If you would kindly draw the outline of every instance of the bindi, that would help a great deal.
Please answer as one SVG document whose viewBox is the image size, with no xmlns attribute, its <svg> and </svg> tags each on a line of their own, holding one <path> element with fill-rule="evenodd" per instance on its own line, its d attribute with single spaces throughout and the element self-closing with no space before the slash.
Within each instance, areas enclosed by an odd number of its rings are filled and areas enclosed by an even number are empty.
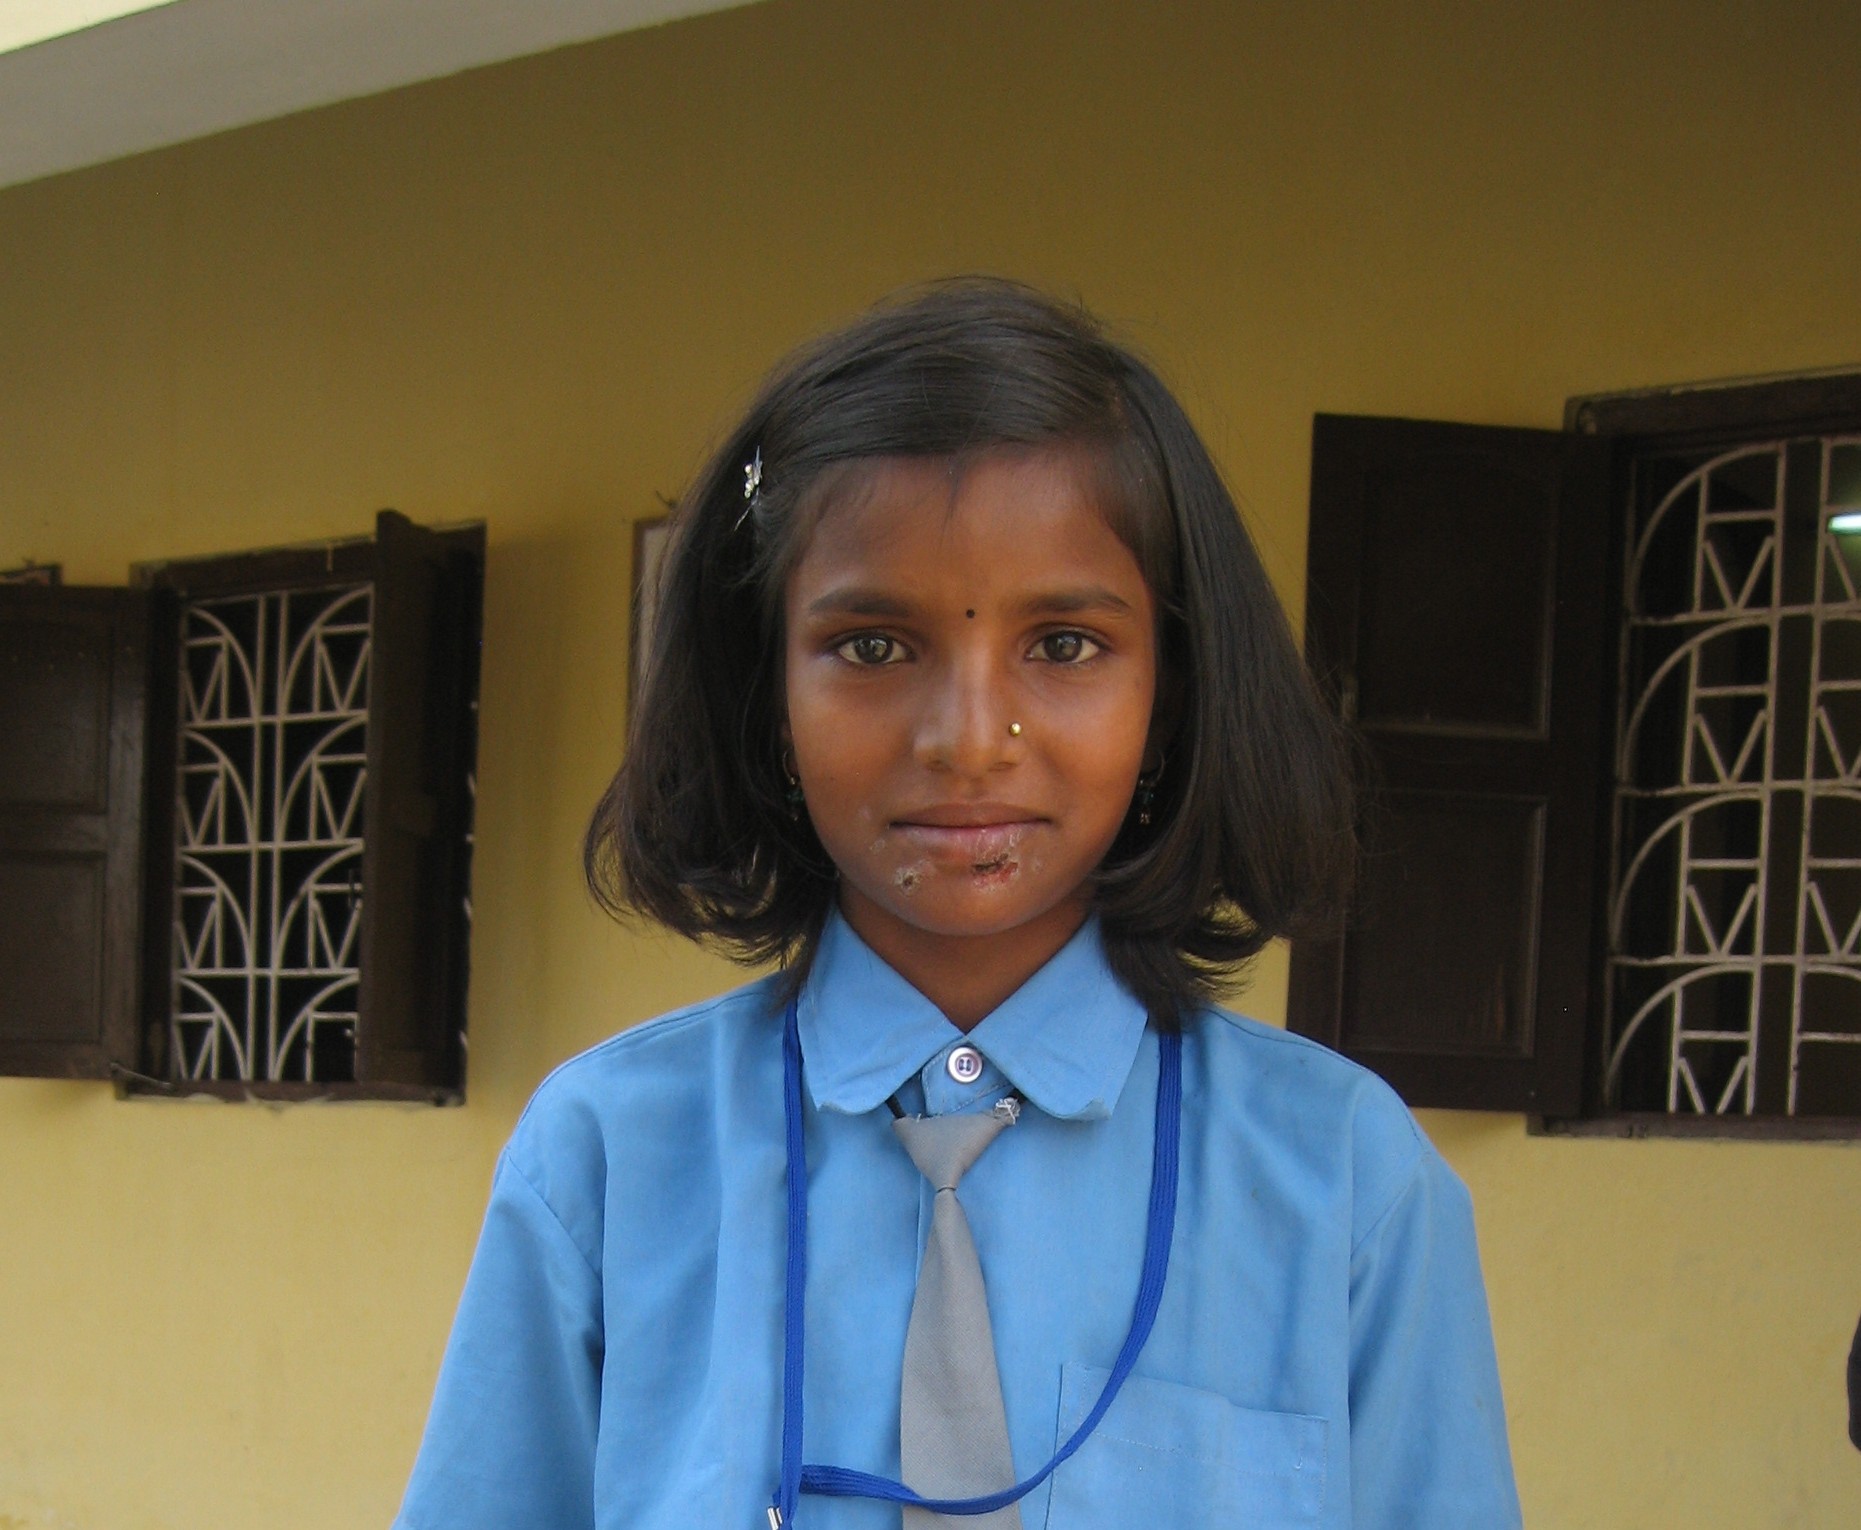
<svg viewBox="0 0 1861 1530">
<path fill-rule="evenodd" d="M 966 609 L 965 614 L 966 618 L 973 620 L 976 614 L 975 609 Z"/>
</svg>

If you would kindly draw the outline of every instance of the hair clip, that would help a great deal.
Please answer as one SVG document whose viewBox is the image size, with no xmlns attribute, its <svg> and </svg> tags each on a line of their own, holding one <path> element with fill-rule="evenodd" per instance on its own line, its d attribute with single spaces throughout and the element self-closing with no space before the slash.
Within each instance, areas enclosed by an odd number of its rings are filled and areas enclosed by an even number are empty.
<svg viewBox="0 0 1861 1530">
<path fill-rule="evenodd" d="M 732 530 L 739 529 L 750 516 L 759 502 L 762 477 L 762 466 L 760 445 L 754 451 L 752 459 L 744 465 L 744 483 L 743 496 L 745 505 Z"/>
</svg>

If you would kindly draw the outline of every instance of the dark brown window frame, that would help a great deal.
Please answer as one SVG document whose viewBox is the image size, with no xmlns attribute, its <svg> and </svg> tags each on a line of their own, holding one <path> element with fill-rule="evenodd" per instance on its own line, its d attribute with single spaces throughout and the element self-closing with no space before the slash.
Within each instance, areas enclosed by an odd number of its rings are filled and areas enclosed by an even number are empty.
<svg viewBox="0 0 1861 1530">
<path fill-rule="evenodd" d="M 115 908 L 102 967 L 108 997 L 98 1037 L 44 1045 L 0 1037 L 0 1074 L 113 1079 L 119 1097 L 285 1101 L 342 1100 L 457 1102 L 463 1099 L 465 998 L 469 972 L 468 881 L 485 537 L 482 523 L 427 530 L 390 511 L 377 517 L 375 536 L 139 566 L 128 589 L 25 591 L 13 596 L 13 610 L 64 600 L 74 610 L 112 611 L 114 643 L 141 656 L 111 695 L 111 772 L 136 778 L 113 783 L 109 884 Z M 166 1057 L 174 969 L 172 952 L 179 661 L 177 614 L 184 598 L 326 586 L 332 583 L 370 583 L 373 593 L 364 858 L 361 981 L 355 1081 L 298 1082 L 175 1078 Z M 34 827 L 40 814 L 0 813 L 1 839 L 29 859 L 67 843 L 88 855 L 101 830 Z"/>
<path fill-rule="evenodd" d="M 1568 431 L 1603 439 L 1613 448 L 1610 517 L 1621 514 L 1629 492 L 1629 465 L 1634 453 L 1656 447 L 1681 448 L 1774 437 L 1861 432 L 1861 369 L 1842 367 L 1823 371 L 1744 378 L 1576 396 L 1567 401 L 1563 420 Z M 1582 1113 L 1570 1115 L 1527 1114 L 1527 1130 L 1535 1136 L 1805 1141 L 1861 1139 L 1861 1101 L 1852 1116 L 1708 1116 L 1608 1109 L 1603 1101 L 1601 1004 L 1607 943 L 1599 924 L 1591 961 L 1592 1017 L 1584 1037 L 1585 1065 Z M 1600 909 L 1608 873 L 1609 778 L 1605 771 L 1597 818 Z M 1610 617 L 1612 631 L 1620 622 L 1620 537 L 1612 536 L 1608 575 L 1614 596 Z"/>
<path fill-rule="evenodd" d="M 1417 1106 L 1518 1111 L 1577 1108 L 1582 1064 L 1568 1031 L 1540 1019 L 1584 1004 L 1588 924 L 1590 785 L 1593 775 L 1590 695 L 1601 665 L 1601 619 L 1555 602 L 1602 553 L 1602 530 L 1588 511 L 1605 493 L 1603 451 L 1563 432 L 1321 414 L 1314 422 L 1305 646 L 1323 687 L 1362 741 L 1364 848 L 1357 905 L 1334 938 L 1293 943 L 1288 1024 L 1373 1068 Z M 1473 921 L 1460 918 L 1469 877 L 1481 887 Z"/>
<path fill-rule="evenodd" d="M 1861 1105 L 1854 1117 L 1698 1116 L 1604 1110 L 1601 1086 L 1603 982 L 1607 952 L 1601 915 L 1608 890 L 1613 781 L 1612 745 L 1621 578 L 1618 519 L 1626 502 L 1630 458 L 1637 451 L 1861 430 L 1861 370 L 1849 369 L 1583 396 L 1568 401 L 1563 436 L 1591 438 L 1609 454 L 1593 515 L 1602 529 L 1595 577 L 1607 593 L 1600 618 L 1609 654 L 1593 687 L 1597 748 L 1588 818 L 1565 821 L 1591 841 L 1594 890 L 1588 919 L 1592 934 L 1581 946 L 1588 968 L 1576 982 L 1584 997 L 1563 1016 L 1536 1014 L 1532 1050 L 1580 1061 L 1580 1077 L 1557 1085 L 1558 1104 L 1522 1102 L 1517 1080 L 1490 1088 L 1465 1051 L 1430 1054 L 1429 1045 L 1352 1047 L 1340 1004 L 1342 943 L 1304 941 L 1294 944 L 1291 1025 L 1355 1055 L 1390 1078 L 1414 1105 L 1521 1112 L 1533 1134 L 1629 1137 L 1651 1136 L 1821 1140 L 1861 1137 Z M 1336 517 L 1342 465 L 1321 450 L 1322 431 L 1314 429 L 1313 526 L 1307 623 L 1308 649 L 1347 718 L 1356 712 L 1354 609 L 1350 516 L 1340 543 Z M 1353 426 L 1452 430 L 1429 422 L 1343 421 Z M 1332 531 L 1319 537 L 1320 491 L 1331 497 Z M 1587 604 L 1597 585 L 1587 578 L 1581 587 L 1559 592 Z"/>
<path fill-rule="evenodd" d="M 0 689 L 8 708 L 40 721 L 39 731 L 20 728 L 14 715 L 0 746 L 0 888 L 4 888 L 6 927 L 0 934 L 7 969 L 0 977 L 0 1074 L 74 1079 L 110 1077 L 113 1065 L 136 1054 L 141 950 L 145 936 L 142 856 L 147 808 L 144 727 L 160 608 L 149 592 L 115 588 L 69 588 L 36 583 L 0 586 Z"/>
</svg>

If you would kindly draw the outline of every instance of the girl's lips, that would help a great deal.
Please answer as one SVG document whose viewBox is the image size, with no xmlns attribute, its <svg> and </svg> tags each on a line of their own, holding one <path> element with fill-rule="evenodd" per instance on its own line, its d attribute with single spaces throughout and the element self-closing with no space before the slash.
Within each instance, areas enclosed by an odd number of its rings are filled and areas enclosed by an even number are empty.
<svg viewBox="0 0 1861 1530">
<path fill-rule="evenodd" d="M 1024 819 L 982 824 L 945 825 L 906 821 L 894 824 L 895 831 L 932 858 L 970 865 L 997 862 L 1010 855 L 1039 820 Z"/>
</svg>

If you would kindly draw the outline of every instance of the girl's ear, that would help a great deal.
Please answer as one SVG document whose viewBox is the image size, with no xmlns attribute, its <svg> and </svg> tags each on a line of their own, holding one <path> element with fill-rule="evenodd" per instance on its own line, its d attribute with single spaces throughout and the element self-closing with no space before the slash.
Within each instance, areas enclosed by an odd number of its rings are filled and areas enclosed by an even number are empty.
<svg viewBox="0 0 1861 1530">
<path fill-rule="evenodd" d="M 1181 722 L 1183 706 L 1184 687 L 1180 678 L 1172 667 L 1160 666 L 1157 685 L 1143 759 L 1143 770 L 1148 771 L 1160 769 Z"/>
</svg>

